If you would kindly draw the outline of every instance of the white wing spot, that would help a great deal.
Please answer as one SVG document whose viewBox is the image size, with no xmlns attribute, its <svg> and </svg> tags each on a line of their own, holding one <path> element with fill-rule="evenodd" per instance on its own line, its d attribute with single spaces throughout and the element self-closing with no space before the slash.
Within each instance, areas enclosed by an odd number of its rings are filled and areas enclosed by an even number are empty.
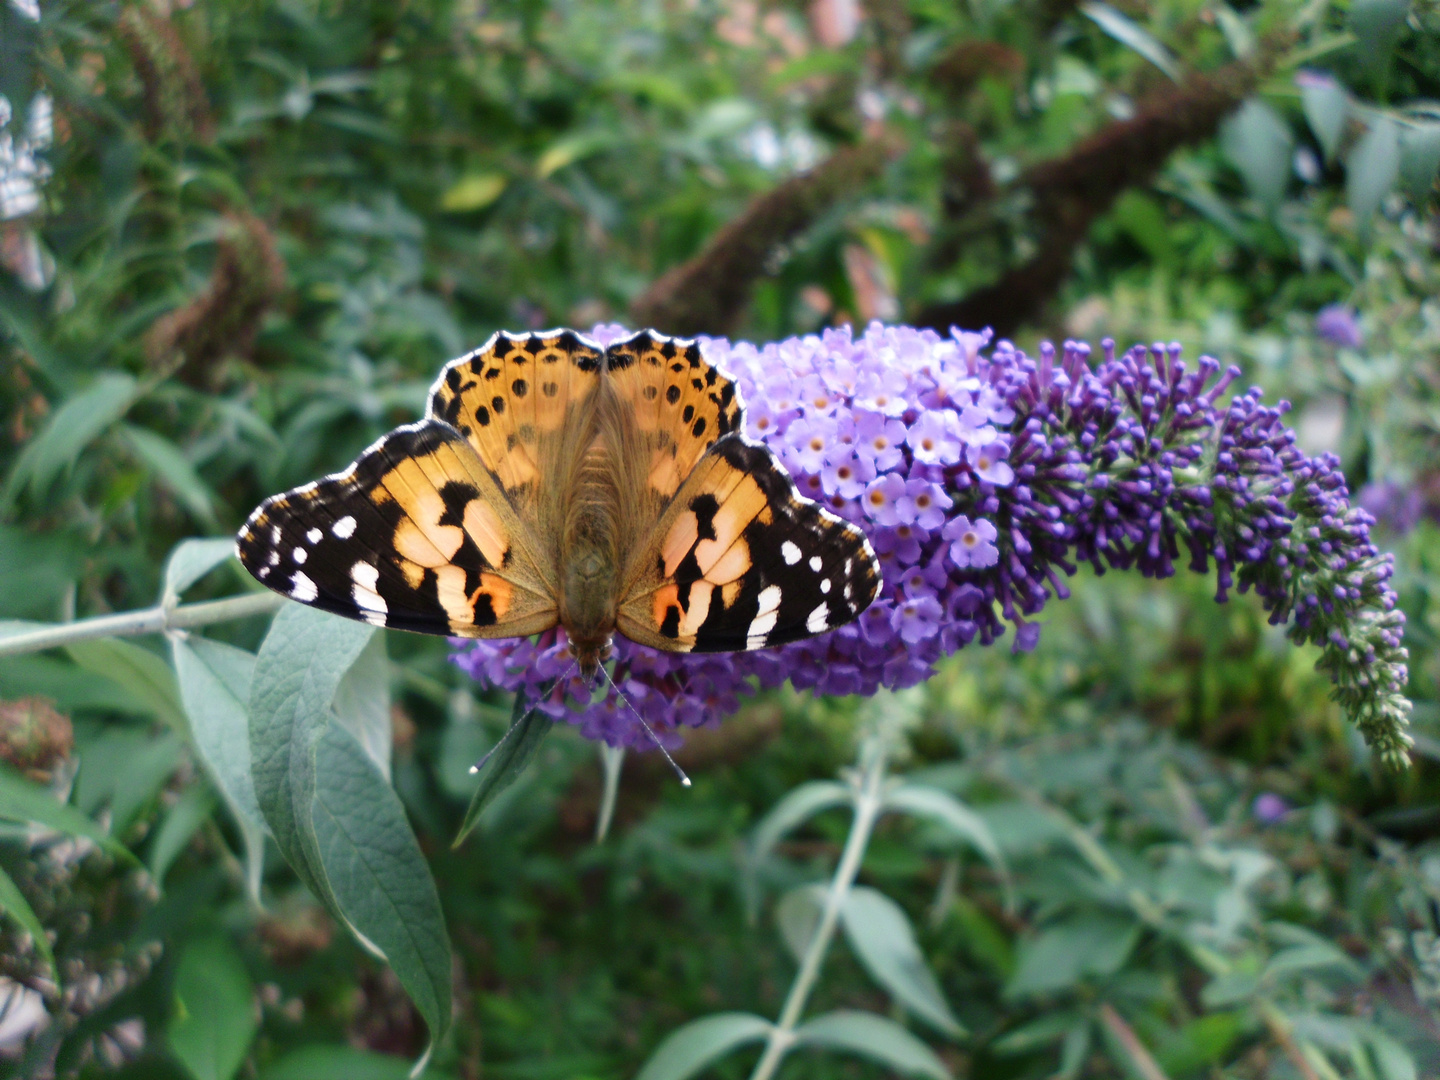
<svg viewBox="0 0 1440 1080">
<path fill-rule="evenodd" d="M 797 545 L 787 539 L 781 546 L 781 553 L 787 565 L 795 565 L 801 558 L 801 552 Z"/>
<path fill-rule="evenodd" d="M 820 590 L 823 594 L 827 594 L 831 591 L 832 585 L 831 579 L 822 579 L 820 586 Z"/>
<path fill-rule="evenodd" d="M 272 548 L 269 553 L 268 558 L 269 565 L 273 566 L 279 564 L 281 556 L 277 549 Z"/>
<path fill-rule="evenodd" d="M 373 565 L 359 560 L 351 567 L 350 576 L 354 583 L 352 594 L 355 602 L 363 611 L 361 616 L 374 625 L 384 625 L 384 616 L 388 611 L 388 605 L 376 590 L 378 579 L 378 569 Z"/>
<path fill-rule="evenodd" d="M 820 633 L 828 628 L 828 606 L 823 602 L 811 612 L 807 619 L 806 626 L 811 633 Z"/>
<path fill-rule="evenodd" d="M 306 532 L 306 540 L 312 545 L 319 541 L 323 534 L 319 528 L 312 528 Z"/>
<path fill-rule="evenodd" d="M 290 596 L 299 602 L 309 603 L 318 597 L 318 589 L 314 582 L 304 573 L 297 571 L 292 577 L 291 581 L 292 585 Z"/>
<path fill-rule="evenodd" d="M 292 553 L 292 558 L 296 564 L 304 564 L 308 556 L 308 552 L 303 548 L 297 546 Z"/>
<path fill-rule="evenodd" d="M 271 538 L 272 544 L 278 545 L 281 542 L 282 536 L 281 528 L 277 525 L 273 525 L 271 532 Z"/>
<path fill-rule="evenodd" d="M 747 635 L 747 645 L 752 648 L 761 647 L 764 643 L 764 638 L 774 627 L 778 618 L 778 609 L 781 601 L 782 591 L 779 585 L 770 585 L 761 591 L 758 597 L 758 608 L 757 613 L 749 628 Z"/>
<path fill-rule="evenodd" d="M 821 558 L 818 556 L 812 556 L 809 561 L 809 565 L 812 571 L 819 572 L 822 568 L 823 563 Z"/>
<path fill-rule="evenodd" d="M 270 567 L 261 567 L 256 576 L 262 580 L 268 577 L 270 573 Z"/>
<path fill-rule="evenodd" d="M 335 521 L 331 527 L 332 533 L 337 537 L 343 540 L 348 539 L 354 534 L 357 524 L 356 519 L 352 516 L 348 515 Z"/>
</svg>

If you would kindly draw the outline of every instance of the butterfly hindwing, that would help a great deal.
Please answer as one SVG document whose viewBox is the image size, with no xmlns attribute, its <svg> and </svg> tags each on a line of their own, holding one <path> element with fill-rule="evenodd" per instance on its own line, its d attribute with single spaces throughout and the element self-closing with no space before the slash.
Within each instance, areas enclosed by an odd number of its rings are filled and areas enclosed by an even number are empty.
<svg viewBox="0 0 1440 1080">
<path fill-rule="evenodd" d="M 557 620 L 552 588 L 529 532 L 505 496 L 498 481 L 459 432 L 443 422 L 429 420 L 395 430 L 365 451 L 347 470 L 266 500 L 251 516 L 237 537 L 237 552 L 246 569 L 266 585 L 290 598 L 340 615 L 398 629 L 472 637 L 522 636 L 550 628 Z"/>
<path fill-rule="evenodd" d="M 878 565 L 864 533 L 797 494 L 789 475 L 767 448 L 733 435 L 718 441 L 689 474 L 652 532 L 652 541 L 633 559 L 618 619 L 620 632 L 642 644 L 673 651 L 717 652 L 766 648 L 822 633 L 853 619 L 874 599 L 880 580 Z"/>
<path fill-rule="evenodd" d="M 546 449 L 557 446 L 573 410 L 583 409 L 593 394 L 600 377 L 602 352 L 597 344 L 568 329 L 528 334 L 496 333 L 483 347 L 447 365 L 431 389 L 427 416 L 447 422 L 469 440 L 485 466 L 497 476 L 508 495 L 522 508 L 533 500 L 543 476 L 553 472 L 556 462 L 547 459 Z"/>
</svg>

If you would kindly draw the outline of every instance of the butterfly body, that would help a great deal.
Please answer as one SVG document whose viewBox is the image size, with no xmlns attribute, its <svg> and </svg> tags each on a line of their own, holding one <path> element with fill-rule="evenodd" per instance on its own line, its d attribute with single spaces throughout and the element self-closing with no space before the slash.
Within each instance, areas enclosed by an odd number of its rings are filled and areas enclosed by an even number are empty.
<svg viewBox="0 0 1440 1080">
<path fill-rule="evenodd" d="M 342 472 L 266 500 L 241 529 L 236 544 L 241 561 L 263 584 L 302 602 L 377 625 L 463 637 L 521 637 L 561 625 L 583 673 L 593 677 L 618 632 L 642 644 L 671 651 L 724 651 L 761 648 L 824 632 L 857 616 L 875 596 L 880 577 L 873 553 L 861 531 L 798 495 L 784 468 L 765 447 L 742 437 L 743 411 L 732 378 L 704 360 L 697 344 L 643 331 L 605 347 L 568 330 L 526 335 L 498 334 L 480 349 L 446 366 L 432 389 L 426 420 L 390 432 Z"/>
</svg>

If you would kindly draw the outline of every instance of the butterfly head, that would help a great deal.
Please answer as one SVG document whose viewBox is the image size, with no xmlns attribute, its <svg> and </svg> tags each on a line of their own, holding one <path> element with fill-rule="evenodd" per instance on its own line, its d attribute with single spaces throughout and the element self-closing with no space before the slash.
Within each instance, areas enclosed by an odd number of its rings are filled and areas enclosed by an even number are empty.
<svg viewBox="0 0 1440 1080">
<path fill-rule="evenodd" d="M 593 687 L 599 677 L 601 666 L 613 656 L 613 637 L 607 636 L 601 640 L 578 640 L 571 637 L 568 652 L 575 660 L 582 678 Z"/>
</svg>

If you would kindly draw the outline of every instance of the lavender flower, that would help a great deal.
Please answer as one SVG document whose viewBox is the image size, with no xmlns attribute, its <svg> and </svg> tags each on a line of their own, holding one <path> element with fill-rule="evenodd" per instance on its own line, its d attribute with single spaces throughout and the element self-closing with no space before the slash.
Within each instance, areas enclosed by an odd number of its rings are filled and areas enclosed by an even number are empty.
<svg viewBox="0 0 1440 1080">
<path fill-rule="evenodd" d="M 1280 796 L 1272 792 L 1263 792 L 1254 799 L 1252 807 L 1252 813 L 1256 820 L 1263 824 L 1271 825 L 1280 823 L 1290 814 L 1290 808 L 1287 802 Z"/>
<path fill-rule="evenodd" d="M 1318 337 L 1338 346 L 1359 349 L 1364 345 L 1364 338 L 1354 310 L 1346 305 L 1332 304 L 1321 309 L 1317 314 L 1315 320 L 1315 332 Z"/>
<path fill-rule="evenodd" d="M 1203 356 L 1194 372 L 1181 361 L 1179 345 L 1137 346 L 1120 356 L 1106 340 L 1097 365 L 1087 344 L 1042 345 L 1036 358 L 986 334 L 952 331 L 951 336 L 876 323 L 856 339 L 847 327 L 764 346 L 704 339 L 705 356 L 733 374 L 747 403 L 747 434 L 768 443 L 792 471 L 801 491 L 868 531 L 883 568 L 882 591 L 860 619 L 818 638 L 753 653 L 693 656 L 660 653 L 617 638 L 615 680 L 668 746 L 678 743 L 677 728 L 717 724 L 744 691 L 790 683 L 823 694 L 867 694 L 927 679 L 938 660 L 975 641 L 989 646 L 1014 626 L 1017 652 L 1035 647 L 1041 626 L 1033 620 L 1081 563 L 1170 577 L 1184 549 L 1197 573 L 1216 565 L 1219 600 L 1254 587 L 1276 624 L 1289 621 L 1292 640 L 1318 644 L 1340 701 L 1385 761 L 1402 763 L 1408 748 L 1404 616 L 1395 607 L 1390 562 L 1369 541 L 1370 515 L 1352 506 L 1336 457 L 1305 458 L 1281 420 L 1289 405 L 1262 406 L 1258 388 L 1219 403 L 1238 372 Z M 479 680 L 535 696 L 565 669 L 563 630 L 528 640 L 467 642 L 455 659 Z M 573 680 L 546 695 L 541 708 L 579 724 L 586 736 L 642 747 L 649 739 L 628 712 Z M 600 327 L 594 335 L 604 343 L 620 334 L 619 327 Z"/>
</svg>

